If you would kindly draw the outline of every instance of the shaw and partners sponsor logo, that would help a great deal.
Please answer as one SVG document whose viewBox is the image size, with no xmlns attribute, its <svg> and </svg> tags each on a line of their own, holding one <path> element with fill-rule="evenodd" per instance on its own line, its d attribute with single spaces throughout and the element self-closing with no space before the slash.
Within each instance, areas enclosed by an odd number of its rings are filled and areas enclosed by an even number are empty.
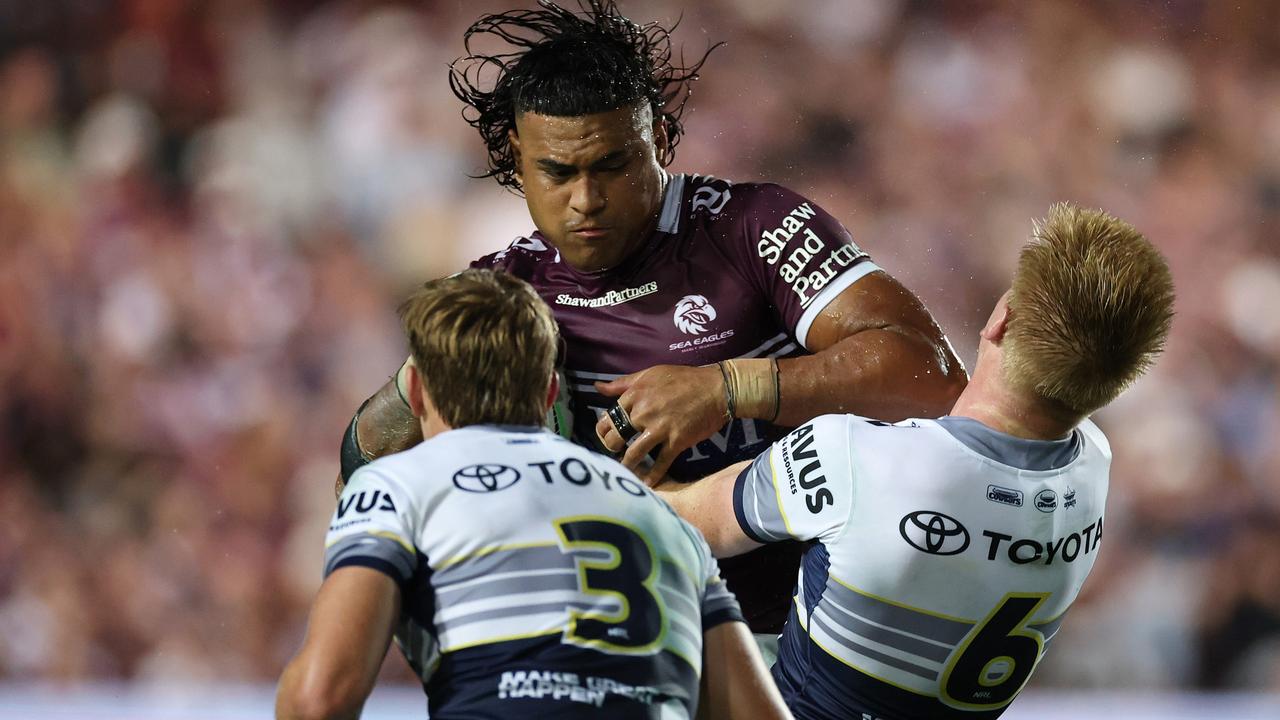
<svg viewBox="0 0 1280 720">
<path fill-rule="evenodd" d="M 823 486 L 826 482 L 814 443 L 813 426 L 809 424 L 797 429 L 787 437 L 781 451 L 784 469 L 787 475 L 790 494 L 795 495 L 798 491 L 797 485 L 806 492 L 805 499 L 806 506 L 812 514 L 817 514 L 827 505 L 834 505 L 834 497 L 830 490 Z"/>
<path fill-rule="evenodd" d="M 1007 534 L 985 530 L 982 535 L 990 539 L 987 559 L 994 562 L 1000 554 L 1003 546 L 1007 559 L 1016 564 L 1029 564 L 1043 561 L 1043 565 L 1052 565 L 1056 559 L 1068 563 L 1095 551 L 1102 537 L 1103 517 L 1100 516 L 1096 521 L 1077 532 L 1073 532 L 1062 538 L 1052 539 L 1047 542 L 1031 539 L 1019 539 Z"/>
<path fill-rule="evenodd" d="M 987 485 L 987 499 L 993 502 L 1021 508 L 1024 504 L 1024 497 L 1021 491 L 994 485 Z"/>
<path fill-rule="evenodd" d="M 593 298 L 576 297 L 563 293 L 557 296 L 555 301 L 557 305 L 592 308 L 618 305 L 642 297 L 658 292 L 658 284 L 654 281 L 641 286 L 619 290 L 610 290 L 602 296 Z"/>
<path fill-rule="evenodd" d="M 771 266 L 783 261 L 778 273 L 799 299 L 801 307 L 807 307 L 822 288 L 826 286 L 841 270 L 866 255 L 859 247 L 850 241 L 842 241 L 834 248 L 806 224 L 816 216 L 816 211 L 807 201 L 783 217 L 777 228 L 763 232 L 757 246 L 758 255 Z M 809 263 L 824 252 L 828 254 L 815 267 Z M 811 270 L 805 272 L 807 265 Z"/>
<path fill-rule="evenodd" d="M 937 511 L 917 511 L 905 515 L 899 523 L 900 534 L 907 543 L 918 550 L 929 554 L 945 556 L 956 555 L 967 549 L 970 543 L 970 536 L 966 528 L 956 519 Z"/>
<path fill-rule="evenodd" d="M 520 480 L 521 475 L 516 469 L 500 464 L 478 464 L 462 468 L 453 474 L 453 483 L 461 490 L 474 493 L 489 493 L 507 489 Z"/>
</svg>

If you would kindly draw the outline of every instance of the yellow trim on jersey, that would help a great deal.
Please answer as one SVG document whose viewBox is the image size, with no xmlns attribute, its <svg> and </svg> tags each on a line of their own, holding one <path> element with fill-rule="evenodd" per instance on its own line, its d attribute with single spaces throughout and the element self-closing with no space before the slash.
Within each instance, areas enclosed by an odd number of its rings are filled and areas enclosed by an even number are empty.
<svg viewBox="0 0 1280 720">
<path fill-rule="evenodd" d="M 407 551 L 411 554 L 416 555 L 418 550 L 410 543 L 397 534 L 389 531 L 374 531 L 367 534 L 394 540 L 399 544 Z"/>
<path fill-rule="evenodd" d="M 777 482 L 777 475 L 774 463 L 773 451 L 771 450 L 769 456 L 769 461 L 771 473 L 771 481 L 774 487 L 779 513 L 782 518 L 789 537 L 794 538 L 798 537 L 792 529 L 784 507 L 780 488 Z"/>
<path fill-rule="evenodd" d="M 809 639 L 829 656 L 856 671 L 874 679 L 902 690 L 926 697 L 937 699 L 938 695 L 906 686 L 875 674 L 865 669 L 852 664 L 829 649 L 820 642 L 810 632 Z"/>
<path fill-rule="evenodd" d="M 565 641 L 577 646 L 593 648 L 619 654 L 634 655 L 650 654 L 657 649 L 662 649 L 669 630 L 668 610 L 656 585 L 660 575 L 661 563 L 648 536 L 637 527 L 614 517 L 594 515 L 580 515 L 558 518 L 553 522 L 563 550 L 571 550 L 582 547 L 607 550 L 612 557 L 604 562 L 574 557 L 580 592 L 584 594 L 619 598 L 621 609 L 617 614 L 589 611 L 583 612 L 573 608 L 568 609 L 569 623 L 564 632 Z M 661 627 L 656 639 L 642 646 L 617 645 L 606 641 L 581 637 L 576 634 L 577 620 L 590 619 L 612 624 L 625 622 L 630 616 L 630 602 L 626 595 L 618 591 L 591 587 L 586 578 L 587 569 L 614 570 L 621 564 L 621 549 L 608 542 L 588 540 L 571 540 L 564 534 L 563 525 L 582 521 L 595 521 L 624 527 L 635 533 L 642 541 L 650 557 L 651 567 L 649 575 L 640 582 L 655 602 L 661 614 Z"/>
<path fill-rule="evenodd" d="M 446 648 L 441 644 L 440 654 L 449 653 L 484 645 L 516 640 L 527 639 L 551 635 L 560 634 L 564 629 L 562 625 L 555 628 L 526 633 L 520 633 L 504 636 L 493 637 L 452 646 Z"/>
<path fill-rule="evenodd" d="M 417 551 L 413 545 L 394 532 L 382 530 L 377 530 L 373 531 L 361 531 L 340 537 L 325 545 L 326 550 L 336 544 L 350 538 L 365 535 L 381 537 L 395 541 L 411 554 L 416 555 Z"/>
<path fill-rule="evenodd" d="M 928 615 L 942 619 L 971 625 L 976 624 L 975 620 L 961 618 L 930 611 L 882 597 L 857 588 L 829 573 L 828 577 L 848 589 L 863 596 L 888 604 L 915 612 Z"/>
<path fill-rule="evenodd" d="M 464 561 L 504 551 L 540 547 L 556 547 L 557 543 L 546 541 L 533 542 L 488 546 L 472 552 L 447 558 L 434 566 L 436 570 Z"/>
</svg>

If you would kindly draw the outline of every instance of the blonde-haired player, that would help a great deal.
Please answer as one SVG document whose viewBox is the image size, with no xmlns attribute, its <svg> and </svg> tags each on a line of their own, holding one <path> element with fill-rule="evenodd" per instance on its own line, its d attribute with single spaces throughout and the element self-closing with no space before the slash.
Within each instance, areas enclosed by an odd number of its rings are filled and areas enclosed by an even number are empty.
<svg viewBox="0 0 1280 720">
<path fill-rule="evenodd" d="M 316 598 L 302 648 L 283 673 L 278 693 L 277 718 L 356 718 L 374 682 L 393 635 L 425 685 L 431 718 L 688 718 L 697 711 L 713 718 L 789 718 L 705 541 L 621 464 L 573 444 L 541 426 L 556 391 L 554 366 L 558 336 L 550 310 L 528 284 L 506 273 L 470 270 L 428 283 L 402 307 L 403 323 L 412 351 L 407 398 L 426 440 L 408 451 L 381 458 L 357 470 L 339 500 L 327 537 L 324 580 Z"/>
<path fill-rule="evenodd" d="M 742 463 L 694 484 L 664 486 L 663 493 L 682 515 L 699 527 L 720 557 L 787 539 L 811 540 L 773 673 L 786 700 L 798 718 L 987 718 L 999 716 L 1022 688 L 1058 629 L 1096 558 L 1103 532 L 1111 449 L 1089 415 L 1112 400 L 1144 372 L 1163 348 L 1173 313 L 1174 288 L 1164 258 L 1133 226 L 1099 211 L 1056 204 L 1021 251 L 1012 287 L 999 299 L 980 335 L 978 360 L 970 383 L 946 418 L 886 424 L 848 415 L 825 415 L 797 429 L 749 464 Z"/>
</svg>

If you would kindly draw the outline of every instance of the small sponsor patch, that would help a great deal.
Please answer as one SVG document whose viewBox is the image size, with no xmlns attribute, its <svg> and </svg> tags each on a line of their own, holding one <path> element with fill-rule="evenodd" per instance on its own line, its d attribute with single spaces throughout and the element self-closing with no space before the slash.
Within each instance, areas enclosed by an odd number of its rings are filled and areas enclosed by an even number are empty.
<svg viewBox="0 0 1280 720">
<path fill-rule="evenodd" d="M 1024 496 L 1021 491 L 994 485 L 988 485 L 986 495 L 987 499 L 993 502 L 1007 505 L 1015 507 L 1022 507 L 1024 504 Z"/>
</svg>

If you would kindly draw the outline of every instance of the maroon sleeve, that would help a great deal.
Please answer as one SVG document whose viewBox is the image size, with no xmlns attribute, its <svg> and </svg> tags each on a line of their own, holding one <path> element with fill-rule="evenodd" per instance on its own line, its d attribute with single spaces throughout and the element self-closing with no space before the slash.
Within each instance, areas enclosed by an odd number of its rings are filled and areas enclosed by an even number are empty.
<svg viewBox="0 0 1280 720">
<path fill-rule="evenodd" d="M 736 245 L 729 254 L 743 273 L 754 280 L 778 310 L 780 318 L 803 344 L 811 323 L 826 303 L 859 278 L 876 269 L 864 251 L 855 244 L 849 232 L 833 217 L 813 202 L 781 186 L 770 184 L 732 185 L 729 189 L 735 196 L 725 206 L 725 217 L 733 221 L 720 240 Z"/>
</svg>

